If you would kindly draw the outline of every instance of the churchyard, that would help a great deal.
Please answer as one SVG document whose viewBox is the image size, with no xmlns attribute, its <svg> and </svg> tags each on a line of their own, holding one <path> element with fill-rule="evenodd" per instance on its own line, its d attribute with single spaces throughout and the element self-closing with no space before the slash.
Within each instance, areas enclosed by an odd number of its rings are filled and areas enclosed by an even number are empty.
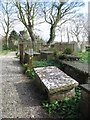
<svg viewBox="0 0 90 120">
<path fill-rule="evenodd" d="M 46 1 L 28 0 L 24 1 L 20 0 L 15 0 L 11 1 L 7 0 L 0 0 L 0 33 L 0 118 L 3 119 L 18 118 L 25 119 L 30 118 L 39 119 L 43 120 L 44 119 L 70 119 L 74 120 L 78 119 L 85 120 L 90 119 L 90 36 L 89 23 L 90 19 L 89 14 L 87 18 L 87 13 L 83 13 L 87 2 L 82 1 L 80 2 L 76 2 L 72 0 L 68 1 L 64 0 L 51 0 L 47 2 Z M 89 5 L 90 1 L 87 5 Z"/>
</svg>

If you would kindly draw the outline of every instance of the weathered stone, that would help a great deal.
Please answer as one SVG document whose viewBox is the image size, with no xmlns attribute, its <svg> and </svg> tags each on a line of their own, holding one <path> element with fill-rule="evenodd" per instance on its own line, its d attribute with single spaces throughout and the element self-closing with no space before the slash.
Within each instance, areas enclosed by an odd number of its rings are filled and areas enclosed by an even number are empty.
<svg viewBox="0 0 90 120">
<path fill-rule="evenodd" d="M 46 67 L 34 68 L 37 78 L 37 80 L 36 78 L 38 84 L 42 86 L 40 87 L 45 91 L 47 91 L 50 102 L 57 100 L 59 100 L 59 101 L 64 99 L 65 97 L 69 97 L 74 96 L 75 93 L 74 88 L 78 86 L 78 82 L 77 82 L 69 76 L 63 72 L 59 69 L 53 66 L 48 66 L 50 67 Z"/>
<path fill-rule="evenodd" d="M 90 65 L 89 65 L 86 63 L 79 62 L 75 61 L 64 61 L 60 60 L 59 63 L 60 61 L 61 68 L 64 72 L 73 78 L 78 82 L 81 84 L 86 84 L 88 82 L 89 84 L 90 78 L 87 78 L 90 76 L 90 72 L 89 72 L 88 68 Z"/>
<path fill-rule="evenodd" d="M 41 51 L 41 59 L 45 59 L 49 60 L 52 59 L 53 55 L 53 52 L 51 51 Z"/>
<path fill-rule="evenodd" d="M 29 56 L 30 58 L 30 53 L 29 52 L 25 52 L 24 61 L 24 63 L 29 63 L 29 58 L 30 60 Z M 36 60 L 40 60 L 40 53 L 34 52 L 33 55 L 33 59 Z"/>
<path fill-rule="evenodd" d="M 48 93 L 49 100 L 51 103 L 55 101 L 56 100 L 61 101 L 59 100 L 63 100 L 67 97 L 73 97 L 75 94 L 75 88 L 73 88 L 73 89 L 61 92 L 57 92 L 53 94 L 50 94 Z"/>
</svg>

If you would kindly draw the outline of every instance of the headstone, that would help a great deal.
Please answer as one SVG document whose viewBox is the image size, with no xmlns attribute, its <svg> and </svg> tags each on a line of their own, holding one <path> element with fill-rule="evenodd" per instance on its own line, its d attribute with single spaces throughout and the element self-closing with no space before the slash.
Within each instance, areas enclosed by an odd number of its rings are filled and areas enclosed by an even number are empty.
<svg viewBox="0 0 90 120">
<path fill-rule="evenodd" d="M 49 101 L 51 102 L 55 102 L 53 101 L 59 100 L 57 101 L 63 100 L 67 97 L 71 97 L 75 95 L 75 87 L 79 86 L 78 85 L 78 82 L 73 79 L 62 71 L 56 67 L 54 66 L 50 66 L 46 67 L 34 68 L 36 75 L 36 84 L 43 90 L 41 91 L 46 91 L 48 95 Z"/>
</svg>

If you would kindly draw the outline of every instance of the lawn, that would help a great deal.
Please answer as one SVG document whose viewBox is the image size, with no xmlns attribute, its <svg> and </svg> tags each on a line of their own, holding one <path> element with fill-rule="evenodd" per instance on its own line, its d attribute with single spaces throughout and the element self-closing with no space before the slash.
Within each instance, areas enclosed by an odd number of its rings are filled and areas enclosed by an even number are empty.
<svg viewBox="0 0 90 120">
<path fill-rule="evenodd" d="M 2 50 L 2 52 L 0 52 L 0 55 L 4 55 L 11 51 L 12 50 Z"/>
</svg>

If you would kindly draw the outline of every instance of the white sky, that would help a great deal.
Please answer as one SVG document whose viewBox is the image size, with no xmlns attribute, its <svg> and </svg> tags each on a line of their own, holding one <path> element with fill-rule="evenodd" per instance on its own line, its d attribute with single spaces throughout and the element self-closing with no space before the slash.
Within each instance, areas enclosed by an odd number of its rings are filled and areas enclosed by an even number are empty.
<svg viewBox="0 0 90 120">
<path fill-rule="evenodd" d="M 41 35 L 39 36 L 45 40 L 48 40 L 49 38 L 49 32 L 50 34 L 49 30 L 50 32 L 50 26 L 46 23 L 45 23 L 35 26 L 35 28 L 41 30 L 39 31 L 35 31 L 35 33 L 37 33 L 39 35 Z M 88 3 L 90 0 L 83 0 L 85 3 L 85 7 L 82 8 L 80 12 L 84 12 L 83 13 L 85 16 L 88 12 Z M 18 32 L 24 29 L 25 28 L 22 23 L 17 23 L 16 25 L 15 23 L 14 30 L 16 30 Z M 3 29 L 2 28 L 0 23 L 0 36 L 3 35 L 4 35 Z M 60 36 L 58 36 L 60 35 L 56 36 L 55 41 L 58 41 L 59 43 L 60 39 Z M 64 38 L 63 38 L 65 42 L 66 38 L 64 34 Z M 0 14 L 3 14 L 1 12 L 0 10 Z M 58 34 L 59 34 L 59 33 L 58 32 Z"/>
</svg>

